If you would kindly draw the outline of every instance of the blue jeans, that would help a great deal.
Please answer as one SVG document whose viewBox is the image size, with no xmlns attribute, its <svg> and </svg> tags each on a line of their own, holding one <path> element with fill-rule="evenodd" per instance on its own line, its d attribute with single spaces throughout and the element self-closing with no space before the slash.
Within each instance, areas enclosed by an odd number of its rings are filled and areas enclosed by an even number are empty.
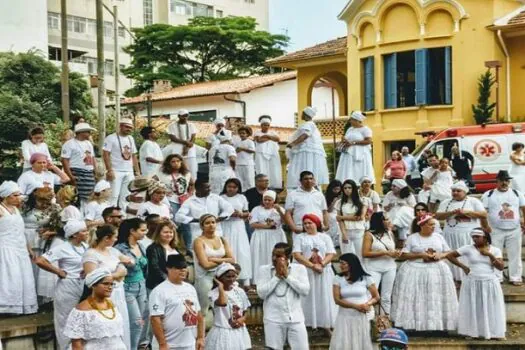
<svg viewBox="0 0 525 350">
<path fill-rule="evenodd" d="M 126 300 L 129 316 L 130 331 L 131 339 L 131 349 L 136 350 L 140 344 L 148 344 L 147 337 L 147 329 L 146 324 L 149 320 L 149 314 L 147 296 L 147 291 L 145 283 L 145 279 L 143 281 L 131 283 L 125 283 L 124 286 Z"/>
<path fill-rule="evenodd" d="M 175 221 L 175 216 L 181 206 L 180 204 L 172 202 L 170 202 L 172 210 L 173 220 L 177 225 L 177 232 L 180 233 L 184 241 L 186 252 L 191 252 L 192 250 L 192 237 L 190 228 L 188 224 L 179 223 Z"/>
</svg>

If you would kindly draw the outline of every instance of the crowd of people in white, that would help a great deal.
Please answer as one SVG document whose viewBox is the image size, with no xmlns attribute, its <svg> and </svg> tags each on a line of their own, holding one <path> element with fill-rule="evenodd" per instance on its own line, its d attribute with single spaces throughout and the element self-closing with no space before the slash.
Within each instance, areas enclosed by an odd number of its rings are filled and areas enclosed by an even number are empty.
<svg viewBox="0 0 525 350">
<path fill-rule="evenodd" d="M 90 126 L 83 121 L 74 125 L 75 136 L 62 145 L 61 169 L 54 164 L 39 127 L 32 130 L 29 139 L 22 143 L 24 170 L 17 183 L 7 180 L 0 185 L 0 314 L 31 314 L 53 302 L 55 332 L 59 349 L 228 349 L 250 349 L 252 344 L 246 324 L 251 292 L 263 299 L 265 347 L 281 350 L 287 342 L 292 349 L 309 349 L 308 328 L 325 330 L 330 337 L 330 349 L 372 349 L 370 322 L 377 314 L 385 314 L 398 328 L 415 331 L 455 331 L 464 336 L 488 339 L 505 337 L 506 319 L 502 287 L 504 265 L 502 251 L 508 252 L 508 282 L 522 285 L 521 253 L 525 211 L 524 185 L 503 170 L 497 175 L 497 187 L 483 194 L 481 200 L 469 195 L 469 186 L 452 178 L 447 159 L 427 156 L 429 167 L 423 171 L 424 187 L 417 197 L 403 178 L 392 178 L 391 190 L 382 197 L 373 189 L 376 183 L 371 154 L 372 133 L 361 112 L 352 112 L 349 128 L 338 148 L 341 153 L 335 180 L 330 182 L 321 136 L 313 120 L 316 111 L 309 106 L 302 113 L 303 122 L 286 145 L 287 179 L 284 208 L 279 203 L 278 194 L 283 187 L 278 135 L 271 129 L 271 116 L 260 117 L 261 129 L 252 136 L 251 128 L 241 127 L 234 137 L 221 118 L 215 121 L 216 130 L 208 140 L 209 174 L 198 173 L 196 131 L 184 109 L 167 129 L 171 143 L 163 149 L 156 143 L 157 133 L 148 126 L 140 131 L 144 141 L 138 151 L 132 135 L 132 120 L 121 119 L 119 131 L 106 137 L 102 152 L 106 179 L 98 179 Z M 392 171 L 405 166 L 391 163 Z M 191 269 L 193 285 L 187 281 Z"/>
</svg>

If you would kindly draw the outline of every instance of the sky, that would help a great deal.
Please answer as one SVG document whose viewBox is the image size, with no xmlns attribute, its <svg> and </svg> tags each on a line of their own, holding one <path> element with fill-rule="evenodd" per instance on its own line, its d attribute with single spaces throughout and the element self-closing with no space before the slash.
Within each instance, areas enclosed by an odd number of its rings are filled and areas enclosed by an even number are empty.
<svg viewBox="0 0 525 350">
<path fill-rule="evenodd" d="M 339 37 L 344 36 L 346 32 L 346 26 L 344 22 L 338 20 L 337 16 L 349 1 L 347 0 L 270 0 L 270 32 L 277 34 L 287 34 L 290 38 L 290 45 L 286 50 L 290 52 L 298 50 Z"/>
</svg>

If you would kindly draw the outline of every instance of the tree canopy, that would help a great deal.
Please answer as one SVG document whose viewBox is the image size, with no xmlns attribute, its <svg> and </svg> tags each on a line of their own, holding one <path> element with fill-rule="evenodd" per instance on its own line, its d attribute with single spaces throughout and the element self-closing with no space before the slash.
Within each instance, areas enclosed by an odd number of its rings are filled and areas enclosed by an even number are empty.
<svg viewBox="0 0 525 350">
<path fill-rule="evenodd" d="M 187 83 L 229 79 L 245 76 L 269 73 L 269 68 L 263 65 L 266 60 L 283 54 L 289 38 L 283 35 L 274 35 L 264 31 L 257 30 L 255 19 L 248 17 L 228 17 L 222 18 L 196 17 L 191 19 L 188 25 L 174 26 L 163 24 L 156 24 L 142 28 L 134 29 L 136 41 L 125 49 L 131 56 L 131 65 L 122 70 L 128 77 L 135 80 L 135 87 L 127 92 L 128 96 L 137 95 L 151 88 L 155 79 L 170 80 L 173 87 Z"/>
</svg>

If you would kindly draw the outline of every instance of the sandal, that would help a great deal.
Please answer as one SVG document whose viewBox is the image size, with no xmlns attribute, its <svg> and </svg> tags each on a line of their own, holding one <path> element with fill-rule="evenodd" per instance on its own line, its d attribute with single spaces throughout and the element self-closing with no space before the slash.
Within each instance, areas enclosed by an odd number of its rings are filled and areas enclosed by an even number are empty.
<svg viewBox="0 0 525 350">
<path fill-rule="evenodd" d="M 514 282 L 509 282 L 514 286 L 522 286 L 523 284 L 524 283 L 520 281 L 516 281 Z"/>
</svg>

